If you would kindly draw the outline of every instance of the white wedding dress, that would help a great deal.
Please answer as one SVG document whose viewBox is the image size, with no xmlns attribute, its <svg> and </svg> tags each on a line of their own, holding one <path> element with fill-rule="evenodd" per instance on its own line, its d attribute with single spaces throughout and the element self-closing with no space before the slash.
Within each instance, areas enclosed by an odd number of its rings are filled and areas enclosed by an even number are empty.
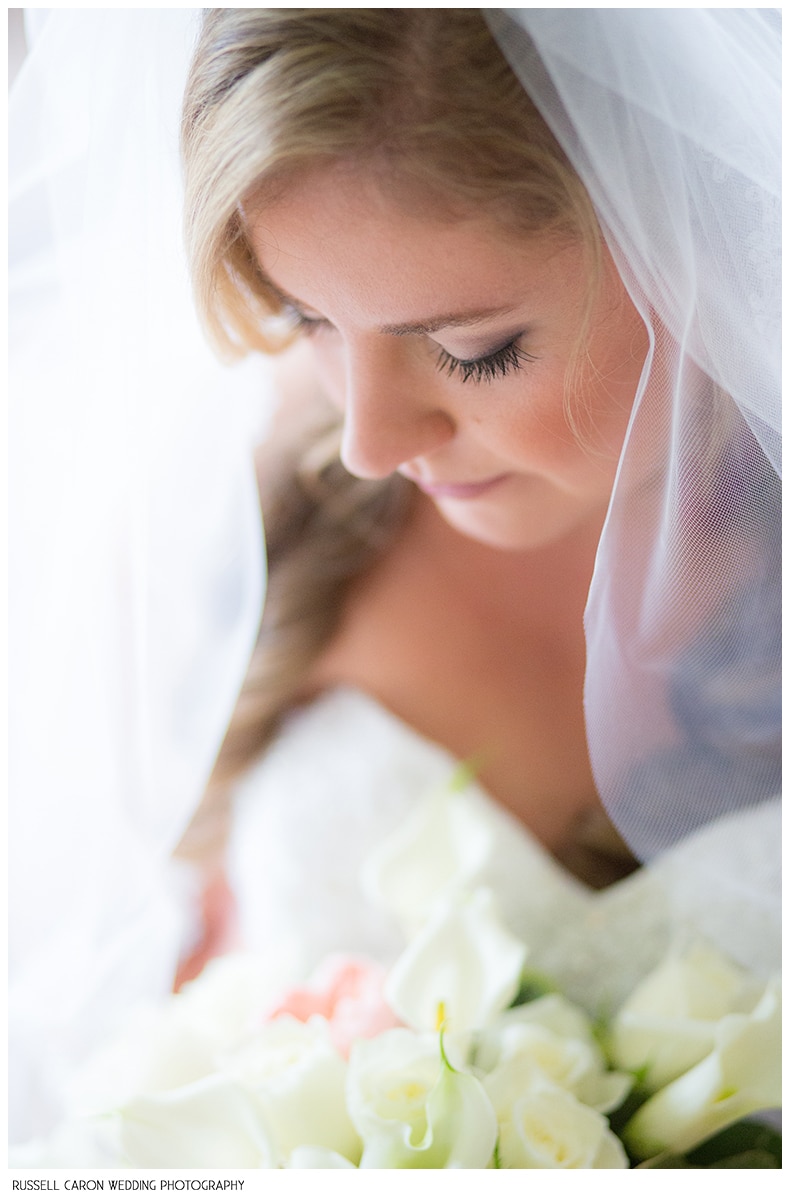
<svg viewBox="0 0 790 1198">
<path fill-rule="evenodd" d="M 251 459 L 267 385 L 258 370 L 227 372 L 214 362 L 193 314 L 182 247 L 182 192 L 177 130 L 199 9 L 27 9 L 34 45 L 10 97 L 12 434 L 13 690 L 11 1043 L 16 1055 L 11 1107 L 19 1139 L 44 1131 L 58 1115 L 63 1083 L 136 1002 L 167 991 L 183 930 L 181 878 L 170 858 L 198 803 L 249 661 L 263 602 L 263 547 Z M 777 10 L 547 9 L 485 10 L 591 192 L 615 256 L 653 330 L 668 328 L 675 348 L 656 356 L 653 374 L 670 396 L 661 450 L 666 487 L 648 522 L 619 484 L 601 550 L 590 640 L 594 655 L 590 737 L 614 772 L 642 745 L 678 656 L 662 654 L 657 677 L 654 648 L 682 650 L 686 598 L 700 562 L 712 597 L 746 596 L 740 622 L 713 621 L 709 669 L 723 646 L 734 661 L 733 687 L 718 687 L 746 713 L 722 724 L 724 749 L 764 729 L 760 681 L 766 648 L 763 590 L 778 585 L 779 504 L 767 503 L 780 428 L 779 99 L 781 57 Z M 297 716 L 241 789 L 231 868 L 247 943 L 267 949 L 272 937 L 298 945 L 307 964 L 334 948 L 394 955 L 399 933 L 360 890 L 357 867 L 368 851 L 453 763 L 362 696 L 327 696 Z M 530 942 L 533 960 L 580 990 L 586 962 L 647 959 L 677 926 L 698 926 L 757 968 L 778 962 L 778 837 L 775 805 L 702 833 L 646 871 L 596 895 L 568 877 L 514 821 L 480 795 L 501 833 L 490 877 L 508 919 Z M 693 495 L 721 495 L 697 436 L 700 370 L 719 383 L 760 441 L 727 477 L 735 528 L 767 527 L 763 571 L 726 557 L 715 570 L 710 525 L 691 560 L 679 551 Z M 655 445 L 647 387 L 639 395 L 620 484 Z M 672 754 L 658 787 L 695 774 Z M 717 811 L 720 773 L 701 794 L 705 810 Z M 546 70 L 514 35 L 513 19 L 525 27 Z M 635 543 L 652 548 L 643 571 L 632 568 Z M 643 789 L 634 787 L 633 832 L 642 818 Z M 767 792 L 747 781 L 740 797 L 745 804 Z M 681 682 L 710 677 L 692 661 Z M 694 686 L 683 690 L 684 713 L 699 700 Z M 664 844 L 678 821 L 667 817 L 659 829 Z"/>
<path fill-rule="evenodd" d="M 290 715 L 277 739 L 240 785 L 228 854 L 229 881 L 236 896 L 241 937 L 245 948 L 278 954 L 295 954 L 299 973 L 306 974 L 329 952 L 365 954 L 389 964 L 405 944 L 397 924 L 368 894 L 361 879 L 364 862 L 436 788 L 447 784 L 458 765 L 449 753 L 426 740 L 368 696 L 352 689 L 337 689 Z M 569 996 L 601 1010 L 621 999 L 675 938 L 700 933 L 712 938 L 744 964 L 765 975 L 778 968 L 780 944 L 778 804 L 772 802 L 748 814 L 729 817 L 697 834 L 651 865 L 598 892 L 572 877 L 527 830 L 476 784 L 468 792 L 493 831 L 493 848 L 477 883 L 493 888 L 506 924 L 530 946 L 529 966 L 555 980 Z"/>
</svg>

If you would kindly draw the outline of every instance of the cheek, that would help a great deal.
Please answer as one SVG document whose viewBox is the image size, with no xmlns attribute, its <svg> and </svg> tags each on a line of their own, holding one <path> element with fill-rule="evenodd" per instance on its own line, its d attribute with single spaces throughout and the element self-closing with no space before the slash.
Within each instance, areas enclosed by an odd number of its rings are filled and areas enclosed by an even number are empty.
<svg viewBox="0 0 790 1198">
<path fill-rule="evenodd" d="M 520 393 L 490 406 L 485 413 L 474 416 L 474 435 L 479 443 L 516 467 L 531 473 L 545 474 L 573 488 L 594 485 L 597 489 L 602 482 L 610 479 L 618 461 L 631 407 L 607 392 L 598 394 L 587 372 L 582 372 L 576 380 L 572 374 L 566 388 L 565 363 L 558 364 L 556 368 L 534 376 Z"/>
<path fill-rule="evenodd" d="M 505 455 L 517 461 L 525 459 L 530 462 L 547 459 L 561 461 L 576 445 L 568 418 L 566 404 L 563 366 L 537 371 L 509 396 L 492 395 L 490 403 L 482 414 L 476 415 L 475 422 L 479 435 L 493 444 Z"/>
<path fill-rule="evenodd" d="M 590 392 L 603 414 L 629 412 L 632 407 L 649 347 L 649 335 L 645 325 L 618 278 L 612 285 L 614 294 L 604 308 L 600 324 L 588 347 L 587 359 L 590 366 Z"/>
</svg>

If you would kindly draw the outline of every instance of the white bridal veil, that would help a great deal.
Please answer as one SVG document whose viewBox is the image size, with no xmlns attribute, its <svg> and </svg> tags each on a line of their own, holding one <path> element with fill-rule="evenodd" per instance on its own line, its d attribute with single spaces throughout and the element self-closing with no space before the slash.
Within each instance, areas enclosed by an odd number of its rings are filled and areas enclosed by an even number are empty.
<svg viewBox="0 0 790 1198">
<path fill-rule="evenodd" d="M 652 349 L 637 397 L 597 562 L 586 615 L 588 658 L 585 701 L 588 739 L 597 786 L 615 822 L 638 856 L 645 860 L 712 818 L 769 799 L 780 788 L 780 195 L 780 31 L 777 11 L 718 9 L 584 9 L 492 10 L 488 19 L 513 67 L 560 141 L 591 195 L 618 268 L 651 333 Z"/>
<path fill-rule="evenodd" d="M 263 551 L 250 451 L 270 408 L 265 362 L 220 368 L 206 348 L 194 317 L 181 245 L 177 141 L 180 99 L 200 11 L 197 10 L 32 10 L 31 50 L 11 96 L 11 798 L 12 1136 L 44 1132 L 57 1116 L 60 1088 L 76 1062 L 138 997 L 168 990 L 185 918 L 179 879 L 169 860 L 201 793 L 232 710 L 256 632 L 263 592 Z M 622 275 L 651 332 L 651 344 L 600 549 L 588 609 L 587 723 L 595 776 L 613 817 L 640 856 L 647 857 L 720 814 L 761 803 L 779 790 L 779 34 L 777 13 L 726 9 L 486 9 L 494 33 L 587 185 Z"/>
<path fill-rule="evenodd" d="M 205 345 L 193 313 L 182 246 L 178 111 L 200 15 L 191 11 L 94 9 L 32 13 L 31 49 L 10 97 L 10 152 L 12 409 L 11 414 L 11 995 L 12 1134 L 28 1135 L 55 1114 L 59 1083 L 88 1047 L 106 1034 L 121 1011 L 143 996 L 168 990 L 184 927 L 179 882 L 168 863 L 208 776 L 254 643 L 263 592 L 263 550 L 250 448 L 265 406 L 265 373 L 252 361 L 243 371 L 221 368 Z"/>
</svg>

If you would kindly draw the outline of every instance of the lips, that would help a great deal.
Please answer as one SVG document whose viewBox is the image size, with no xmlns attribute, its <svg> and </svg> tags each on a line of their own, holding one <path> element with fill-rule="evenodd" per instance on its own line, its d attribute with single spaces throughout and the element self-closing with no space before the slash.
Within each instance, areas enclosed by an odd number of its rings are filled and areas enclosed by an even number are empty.
<svg viewBox="0 0 790 1198">
<path fill-rule="evenodd" d="M 461 482 L 428 482 L 403 471 L 424 493 L 434 498 L 457 499 L 474 499 L 485 494 L 500 484 L 507 478 L 506 474 L 497 475 L 479 481 Z"/>
</svg>

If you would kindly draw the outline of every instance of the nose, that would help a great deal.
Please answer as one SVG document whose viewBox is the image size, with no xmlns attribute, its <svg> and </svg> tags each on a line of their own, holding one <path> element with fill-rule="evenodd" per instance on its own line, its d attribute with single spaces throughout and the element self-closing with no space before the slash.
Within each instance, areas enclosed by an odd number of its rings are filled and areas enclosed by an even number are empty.
<svg viewBox="0 0 790 1198">
<path fill-rule="evenodd" d="M 341 459 L 348 470 L 359 477 L 373 479 L 385 477 L 406 462 L 430 453 L 449 441 L 455 434 L 455 423 L 451 414 L 441 402 L 439 386 L 422 363 L 410 363 L 407 347 L 393 347 L 392 351 L 349 351 L 347 358 Z"/>
</svg>

